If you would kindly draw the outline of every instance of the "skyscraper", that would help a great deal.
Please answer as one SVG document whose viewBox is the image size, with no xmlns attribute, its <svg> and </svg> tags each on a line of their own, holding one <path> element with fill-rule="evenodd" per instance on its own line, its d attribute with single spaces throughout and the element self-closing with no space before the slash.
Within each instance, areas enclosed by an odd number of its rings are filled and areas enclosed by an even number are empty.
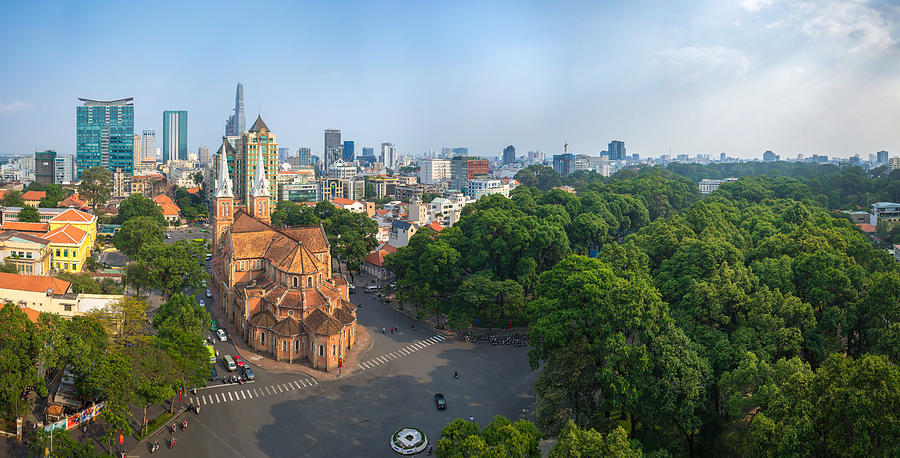
<svg viewBox="0 0 900 458">
<path fill-rule="evenodd" d="M 626 153 L 625 143 L 623 141 L 613 140 L 608 144 L 609 156 L 609 160 L 624 160 Z"/>
<path fill-rule="evenodd" d="M 234 114 L 229 117 L 226 123 L 226 130 L 225 135 L 232 137 L 240 137 L 246 128 L 244 112 L 243 86 L 239 81 L 236 88 Z"/>
<path fill-rule="evenodd" d="M 514 146 L 510 145 L 503 149 L 503 164 L 510 164 L 515 162 L 515 150 Z"/>
<path fill-rule="evenodd" d="M 381 161 L 384 165 L 384 167 L 392 170 L 396 167 L 397 154 L 397 150 L 396 146 L 389 142 L 386 142 L 381 144 Z"/>
<path fill-rule="evenodd" d="M 134 132 L 134 112 L 133 97 L 107 101 L 79 98 L 83 105 L 76 107 L 76 139 L 77 173 L 79 177 L 82 171 L 91 167 L 99 166 L 113 172 L 118 168 L 128 175 L 133 174 L 134 152 L 133 138 Z"/>
<path fill-rule="evenodd" d="M 342 158 L 342 154 L 341 131 L 338 129 L 326 129 L 324 133 L 325 137 L 324 138 L 324 168 L 327 172 L 331 164 Z"/>
<path fill-rule="evenodd" d="M 287 161 L 290 154 L 290 148 L 278 148 L 278 161 L 281 162 L 285 162 Z"/>
<path fill-rule="evenodd" d="M 201 166 L 201 167 L 209 163 L 209 148 L 206 146 L 200 146 L 198 149 L 198 160 Z"/>
<path fill-rule="evenodd" d="M 881 150 L 876 153 L 877 157 L 876 163 L 880 164 L 887 164 L 889 159 L 888 160 L 889 155 L 888 151 Z"/>
<path fill-rule="evenodd" d="M 355 157 L 354 151 L 355 147 L 355 141 L 343 141 L 343 162 L 350 162 L 354 161 Z"/>
<path fill-rule="evenodd" d="M 213 168 L 217 170 L 221 169 L 220 161 L 223 156 L 228 163 L 228 169 L 232 170 L 234 203 L 239 206 L 249 207 L 254 188 L 254 179 L 258 165 L 260 154 L 264 163 L 264 172 L 269 182 L 269 192 L 272 206 L 276 204 L 277 192 L 276 176 L 278 145 L 276 139 L 262 119 L 259 116 L 249 130 L 243 133 L 239 142 L 239 148 L 235 148 L 225 139 L 216 154 L 214 161 Z"/>
<path fill-rule="evenodd" d="M 146 158 L 153 157 L 155 160 L 156 152 L 156 134 L 155 130 L 151 129 L 144 129 L 143 132 L 141 146 L 141 152 L 140 154 L 141 158 Z"/>
<path fill-rule="evenodd" d="M 40 185 L 44 185 L 44 186 L 55 183 L 56 157 L 58 152 L 51 150 L 44 150 L 46 151 L 36 152 L 34 157 L 35 171 L 35 182 Z"/>
<path fill-rule="evenodd" d="M 141 135 L 135 134 L 133 137 L 133 149 L 134 153 L 133 156 L 134 166 L 136 169 L 142 159 L 141 152 L 142 148 Z"/>
<path fill-rule="evenodd" d="M 305 147 L 300 147 L 298 150 L 298 162 L 300 166 L 306 166 L 314 164 L 312 160 L 311 148 Z"/>
<path fill-rule="evenodd" d="M 163 112 L 163 163 L 167 163 L 171 160 L 187 160 L 187 144 L 188 126 L 187 111 L 179 111 L 167 110 Z"/>
</svg>

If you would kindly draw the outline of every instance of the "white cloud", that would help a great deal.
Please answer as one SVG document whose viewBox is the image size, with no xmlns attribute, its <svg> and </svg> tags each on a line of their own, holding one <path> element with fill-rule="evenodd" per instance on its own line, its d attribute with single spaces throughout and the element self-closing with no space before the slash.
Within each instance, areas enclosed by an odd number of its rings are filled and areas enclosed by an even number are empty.
<svg viewBox="0 0 900 458">
<path fill-rule="evenodd" d="M 753 12 L 758 11 L 763 8 L 771 4 L 773 0 L 741 0 L 739 5 L 748 11 Z"/>
<path fill-rule="evenodd" d="M 740 4 L 747 11 L 758 12 L 764 7 L 769 7 L 763 17 L 767 21 L 764 27 L 768 29 L 787 27 L 814 41 L 836 45 L 851 53 L 859 53 L 869 51 L 883 51 L 896 45 L 897 41 L 892 35 L 892 25 L 887 18 L 893 16 L 889 6 L 867 0 L 821 0 L 817 1 L 797 0 L 788 0 L 776 4 L 771 0 L 743 0 Z"/>
<path fill-rule="evenodd" d="M 18 100 L 12 102 L 7 104 L 0 102 L 0 113 L 9 113 L 24 110 L 32 106 L 31 104 Z"/>
<path fill-rule="evenodd" d="M 696 83 L 709 77 L 721 78 L 740 77 L 746 74 L 750 67 L 750 60 L 741 51 L 721 46 L 707 47 L 698 47 L 688 46 L 659 52 L 657 56 L 670 75 L 685 83 Z"/>
</svg>

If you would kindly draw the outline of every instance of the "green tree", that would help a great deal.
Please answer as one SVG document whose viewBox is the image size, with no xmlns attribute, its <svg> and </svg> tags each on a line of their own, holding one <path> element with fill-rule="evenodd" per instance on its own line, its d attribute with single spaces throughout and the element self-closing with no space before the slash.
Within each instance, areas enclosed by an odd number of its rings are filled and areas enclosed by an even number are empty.
<svg viewBox="0 0 900 458">
<path fill-rule="evenodd" d="M 137 257 L 143 247 L 149 244 L 162 243 L 165 231 L 165 227 L 160 225 L 160 222 L 154 218 L 149 216 L 138 216 L 130 218 L 123 223 L 121 228 L 114 238 L 115 247 L 120 251 L 132 258 Z"/>
<path fill-rule="evenodd" d="M 137 259 L 146 267 L 150 283 L 159 288 L 165 298 L 169 298 L 175 293 L 180 292 L 188 288 L 198 288 L 206 275 L 202 266 L 198 261 L 204 258 L 206 250 L 204 245 L 187 240 L 180 240 L 173 244 L 153 243 L 143 245 Z"/>
<path fill-rule="evenodd" d="M 441 438 L 437 443 L 437 456 L 446 457 L 498 457 L 504 456 L 524 458 L 540 456 L 539 445 L 540 435 L 535 425 L 525 420 L 520 420 L 513 423 L 499 414 L 479 433 L 478 423 L 457 418 L 443 428 L 441 434 Z"/>
<path fill-rule="evenodd" d="M 279 201 L 271 216 L 271 221 L 274 226 L 291 227 L 318 226 L 321 221 L 313 208 L 305 205 L 301 205 L 287 201 Z"/>
<path fill-rule="evenodd" d="M 193 297 L 187 296 L 180 293 L 175 293 L 162 305 L 153 318 L 153 326 L 159 332 L 157 342 L 159 347 L 167 352 L 174 363 L 172 369 L 178 382 L 179 390 L 185 390 L 191 386 L 203 385 L 209 373 L 208 353 L 203 344 L 204 340 L 204 332 L 211 320 L 207 311 L 196 303 Z M 174 407 L 174 396 L 172 404 Z"/>
<path fill-rule="evenodd" d="M 39 372 L 37 362 L 43 343 L 40 335 L 33 324 L 19 306 L 7 302 L 0 310 L 0 397 L 0 401 L 5 405 L 7 412 L 11 416 L 17 415 L 26 405 L 19 396 L 25 388 L 35 386 L 39 394 L 46 395 L 47 391 Z"/>
<path fill-rule="evenodd" d="M 18 273 L 18 269 L 16 265 L 15 264 L 8 261 L 4 261 L 0 266 L 0 272 L 9 273 Z"/>
<path fill-rule="evenodd" d="M 42 428 L 36 428 L 29 442 L 29 449 L 33 457 L 45 456 L 45 451 L 50 450 L 52 444 L 52 456 L 56 457 L 75 458 L 93 458 L 101 456 L 95 450 L 93 445 L 89 443 L 81 443 L 72 439 L 70 435 L 67 431 L 56 431 L 48 432 Z"/>
<path fill-rule="evenodd" d="M 627 432 L 621 427 L 616 428 L 605 436 L 593 429 L 581 429 L 570 419 L 560 432 L 556 443 L 550 451 L 548 458 L 578 458 L 582 457 L 613 458 L 639 458 L 643 456 L 640 445 L 637 441 L 629 440 Z"/>
<path fill-rule="evenodd" d="M 37 209 L 29 205 L 25 205 L 18 213 L 18 220 L 21 222 L 27 222 L 40 223 L 40 215 Z"/>
<path fill-rule="evenodd" d="M 104 204 L 108 199 L 111 193 L 112 180 L 111 173 L 104 168 L 95 166 L 84 170 L 80 173 L 81 182 L 78 187 L 78 194 L 89 201 L 95 213 L 98 206 Z"/>
<path fill-rule="evenodd" d="M 40 202 L 38 206 L 41 208 L 53 208 L 58 207 L 60 201 L 64 200 L 67 196 L 67 194 L 60 185 L 54 183 L 46 186 L 44 190 L 46 195 Z"/>
<path fill-rule="evenodd" d="M 194 184 L 199 187 L 204 181 L 204 177 L 202 172 L 197 172 L 193 174 L 192 173 L 191 177 Z"/>
<path fill-rule="evenodd" d="M 377 194 L 375 186 L 373 183 L 366 183 L 365 185 L 364 198 L 367 199 L 375 199 L 377 196 Z"/>
<path fill-rule="evenodd" d="M 3 199 L 0 199 L 0 203 L 6 207 L 24 207 L 25 203 L 21 191 L 10 190 L 4 195 Z"/>
<path fill-rule="evenodd" d="M 116 224 L 122 224 L 131 219 L 138 217 L 147 217 L 157 221 L 160 226 L 164 228 L 168 225 L 160 207 L 155 202 L 140 194 L 132 194 L 120 203 L 117 214 L 114 220 Z"/>
</svg>

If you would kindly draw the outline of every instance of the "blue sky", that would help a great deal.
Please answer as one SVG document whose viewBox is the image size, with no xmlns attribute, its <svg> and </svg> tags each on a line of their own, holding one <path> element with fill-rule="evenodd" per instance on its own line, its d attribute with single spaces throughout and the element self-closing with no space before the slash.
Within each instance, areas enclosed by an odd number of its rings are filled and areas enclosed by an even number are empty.
<svg viewBox="0 0 900 458">
<path fill-rule="evenodd" d="M 3 0 L 4 25 L 0 30 L 0 51 L 5 65 L 0 74 L 0 153 L 25 153 L 47 148 L 73 153 L 76 99 L 135 97 L 135 129 L 154 128 L 160 137 L 163 109 L 189 110 L 189 148 L 218 145 L 233 104 L 235 82 L 244 83 L 248 128 L 259 112 L 284 147 L 308 146 L 321 155 L 324 128 L 339 128 L 360 147 L 392 141 L 402 153 L 418 153 L 444 146 L 466 146 L 474 153 L 493 157 L 511 143 L 521 155 L 531 148 L 557 154 L 565 141 L 573 152 L 598 155 L 612 138 L 625 140 L 630 154 L 701 153 L 756 157 L 769 148 L 783 155 L 872 153 L 884 148 L 900 156 L 900 7 L 895 0 L 757 0 L 585 2 L 234 2 L 12 2 Z"/>
</svg>

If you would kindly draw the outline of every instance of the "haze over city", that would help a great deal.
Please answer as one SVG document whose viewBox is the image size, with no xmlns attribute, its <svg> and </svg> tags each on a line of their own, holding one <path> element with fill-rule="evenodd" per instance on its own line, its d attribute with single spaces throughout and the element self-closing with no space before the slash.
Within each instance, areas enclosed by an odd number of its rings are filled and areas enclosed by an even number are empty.
<svg viewBox="0 0 900 458">
<path fill-rule="evenodd" d="M 135 97 L 135 132 L 147 128 L 161 130 L 163 109 L 189 111 L 189 150 L 218 144 L 234 103 L 235 82 L 244 83 L 248 125 L 261 113 L 284 147 L 308 146 L 321 155 L 323 129 L 338 128 L 363 147 L 393 141 L 403 154 L 417 154 L 447 146 L 466 146 L 474 155 L 499 156 L 504 145 L 513 144 L 521 154 L 533 148 L 555 155 L 567 141 L 571 152 L 598 155 L 612 138 L 626 140 L 630 151 L 647 157 L 672 152 L 757 157 L 767 148 L 781 154 L 865 155 L 881 150 L 900 151 L 896 122 L 900 113 L 898 26 L 900 7 L 889 1 L 840 1 L 746 0 L 686 2 L 641 1 L 613 4 L 597 2 L 459 2 L 440 6 L 429 2 L 272 4 L 165 2 L 110 4 L 102 2 L 57 2 L 21 4 L 6 10 L 0 46 L 10 71 L 0 72 L 0 153 L 25 154 L 44 149 L 74 154 L 77 97 L 104 99 Z"/>
</svg>

